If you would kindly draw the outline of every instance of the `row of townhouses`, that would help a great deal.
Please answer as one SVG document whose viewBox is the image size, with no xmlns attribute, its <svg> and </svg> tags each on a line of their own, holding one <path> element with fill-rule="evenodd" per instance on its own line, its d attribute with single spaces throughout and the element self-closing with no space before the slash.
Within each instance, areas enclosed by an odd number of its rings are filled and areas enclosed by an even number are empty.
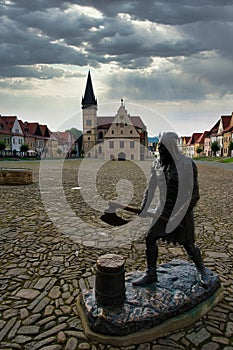
<svg viewBox="0 0 233 350">
<path fill-rule="evenodd" d="M 74 141 L 70 132 L 51 132 L 47 125 L 43 125 L 36 122 L 24 122 L 16 117 L 18 116 L 6 116 L 0 115 L 0 142 L 5 145 L 4 154 L 7 155 L 13 155 L 15 156 L 21 153 L 21 145 L 28 144 L 28 149 L 27 154 L 32 156 L 34 155 L 38 156 L 53 157 L 57 157 L 69 155 L 71 152 L 73 147 Z"/>
<path fill-rule="evenodd" d="M 220 117 L 220 118 L 209 131 L 205 131 L 202 133 L 193 133 L 192 136 L 183 136 L 179 137 L 178 141 L 178 145 L 181 152 L 191 158 L 196 157 L 199 155 L 209 156 L 213 155 L 213 151 L 211 149 L 211 145 L 215 142 L 217 142 L 219 146 L 219 150 L 216 154 L 217 156 L 228 157 L 232 155 L 232 151 L 230 149 L 230 145 L 233 141 L 233 111 L 231 115 L 224 115 Z M 202 152 L 198 153 L 202 148 Z"/>
</svg>

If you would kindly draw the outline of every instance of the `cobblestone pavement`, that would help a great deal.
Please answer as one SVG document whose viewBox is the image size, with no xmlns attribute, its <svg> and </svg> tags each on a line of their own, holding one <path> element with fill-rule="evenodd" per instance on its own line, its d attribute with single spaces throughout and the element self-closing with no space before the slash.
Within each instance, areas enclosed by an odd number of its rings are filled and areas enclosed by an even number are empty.
<svg viewBox="0 0 233 350">
<path fill-rule="evenodd" d="M 88 222 L 108 235 L 108 225 L 101 223 L 98 212 L 85 204 L 78 189 L 71 190 L 79 185 L 78 176 L 79 161 L 68 160 L 64 163 L 62 180 L 66 199 L 75 214 L 82 218 L 85 224 L 75 227 L 67 221 L 61 231 L 62 219 L 53 207 L 49 208 L 54 213 L 54 218 L 42 202 L 39 185 L 39 162 L 1 162 L 0 167 L 24 167 L 33 169 L 34 183 L 27 186 L 0 186 L 1 201 L 0 214 L 0 257 L 1 261 L 0 272 L 0 349 L 53 350 L 66 349 L 96 350 L 117 349 L 112 346 L 91 342 L 84 335 L 82 325 L 76 309 L 76 300 L 82 288 L 92 288 L 94 280 L 94 265 L 98 256 L 110 251 L 103 244 L 99 247 L 91 243 L 90 233 L 85 245 L 79 243 L 79 236 L 75 236 L 75 232 L 83 229 L 88 236 Z M 165 338 L 158 339 L 151 343 L 142 343 L 136 346 L 127 346 L 126 350 L 158 350 L 189 349 L 213 350 L 218 349 L 233 350 L 233 277 L 232 273 L 233 263 L 232 202 L 233 174 L 231 170 L 212 167 L 198 163 L 201 198 L 195 211 L 197 243 L 201 249 L 206 266 L 219 274 L 225 293 L 224 300 L 200 320 L 190 327 L 178 331 Z M 101 168 L 96 184 L 98 190 L 107 200 L 117 196 L 113 186 L 120 179 L 122 174 L 133 183 L 135 190 L 131 203 L 139 206 L 146 184 L 146 178 L 141 168 L 128 162 L 111 162 Z M 142 221 L 140 228 L 141 237 L 132 243 L 128 240 L 129 228 L 123 228 L 117 232 L 122 239 L 112 248 L 111 252 L 122 254 L 125 258 L 127 271 L 145 268 L 144 243 L 143 235 L 148 224 Z M 159 258 L 162 263 L 175 258 L 187 259 L 182 247 L 167 245 L 161 242 Z M 52 187 L 53 181 L 58 176 L 54 168 L 55 161 L 51 161 L 47 174 L 51 182 L 54 207 L 59 206 L 59 191 Z M 144 166 L 148 175 L 150 170 L 150 162 L 145 162 Z M 134 224 L 137 219 L 132 215 L 128 216 Z M 53 220 L 57 214 L 57 221 Z"/>
</svg>

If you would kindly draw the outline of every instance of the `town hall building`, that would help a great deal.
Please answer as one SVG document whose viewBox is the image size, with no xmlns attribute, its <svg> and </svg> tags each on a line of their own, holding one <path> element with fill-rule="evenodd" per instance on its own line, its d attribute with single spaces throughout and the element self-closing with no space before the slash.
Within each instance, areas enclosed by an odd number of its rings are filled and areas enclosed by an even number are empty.
<svg viewBox="0 0 233 350">
<path fill-rule="evenodd" d="M 82 99 L 83 119 L 83 152 L 85 157 L 92 158 L 98 158 L 106 160 L 143 160 L 147 155 L 148 140 L 147 133 L 147 129 L 140 116 L 130 116 L 125 107 L 123 99 L 121 99 L 119 108 L 115 116 L 97 116 L 98 105 L 94 93 L 90 71 L 89 71 L 84 95 Z"/>
</svg>

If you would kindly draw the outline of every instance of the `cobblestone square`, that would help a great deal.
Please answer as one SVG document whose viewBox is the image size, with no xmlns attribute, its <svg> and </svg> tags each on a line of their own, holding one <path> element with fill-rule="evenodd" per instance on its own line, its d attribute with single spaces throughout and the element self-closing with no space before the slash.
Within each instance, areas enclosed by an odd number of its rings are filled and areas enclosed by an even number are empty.
<svg viewBox="0 0 233 350">
<path fill-rule="evenodd" d="M 126 261 L 126 272 L 145 268 L 144 237 L 148 224 L 146 220 L 138 218 L 133 214 L 120 213 L 124 218 L 132 221 L 132 226 L 127 225 L 120 230 L 110 227 L 99 219 L 102 214 L 91 206 L 99 201 L 100 193 L 105 201 L 126 196 L 123 186 L 132 186 L 132 196 L 130 204 L 139 207 L 150 170 L 151 161 L 146 161 L 140 166 L 131 162 L 108 162 L 101 167 L 95 180 L 96 194 L 89 193 L 90 203 L 86 203 L 82 196 L 78 176 L 81 160 L 66 160 L 61 171 L 59 161 L 48 161 L 43 174 L 39 161 L 31 162 L 2 162 L 1 167 L 28 168 L 33 169 L 33 183 L 26 186 L 0 186 L 1 203 L 0 212 L 0 256 L 1 260 L 0 275 L 0 349 L 54 350 L 65 349 L 101 350 L 114 348 L 110 346 L 92 342 L 86 339 L 76 308 L 76 300 L 82 289 L 94 287 L 94 266 L 98 256 L 109 252 L 123 255 Z M 207 350 L 220 349 L 233 350 L 233 235 L 232 230 L 233 212 L 232 207 L 233 167 L 229 166 L 218 167 L 198 162 L 200 193 L 201 197 L 195 210 L 196 240 L 201 250 L 206 265 L 220 276 L 225 296 L 222 302 L 194 325 L 163 338 L 158 339 L 152 343 L 145 343 L 135 346 L 127 347 L 127 350 L 137 349 L 142 350 L 196 349 Z M 161 243 L 159 245 L 159 263 L 166 262 L 174 258 L 187 259 L 186 255 L 181 247 Z M 93 183 L 93 178 L 88 179 L 91 169 L 86 175 L 87 191 Z M 61 193 L 58 180 L 62 186 L 65 203 L 61 202 Z M 121 179 L 127 179 L 117 190 L 116 186 Z M 69 211 L 62 211 L 67 204 Z M 46 180 L 42 188 L 40 182 Z"/>
</svg>

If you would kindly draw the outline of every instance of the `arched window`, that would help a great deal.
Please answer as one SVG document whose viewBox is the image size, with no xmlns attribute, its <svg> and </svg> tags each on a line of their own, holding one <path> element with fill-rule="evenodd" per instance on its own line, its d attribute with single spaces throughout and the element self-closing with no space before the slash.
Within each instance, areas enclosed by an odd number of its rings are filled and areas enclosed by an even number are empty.
<svg viewBox="0 0 233 350">
<path fill-rule="evenodd" d="M 103 139 L 103 132 L 101 130 L 99 133 L 99 139 Z"/>
</svg>

